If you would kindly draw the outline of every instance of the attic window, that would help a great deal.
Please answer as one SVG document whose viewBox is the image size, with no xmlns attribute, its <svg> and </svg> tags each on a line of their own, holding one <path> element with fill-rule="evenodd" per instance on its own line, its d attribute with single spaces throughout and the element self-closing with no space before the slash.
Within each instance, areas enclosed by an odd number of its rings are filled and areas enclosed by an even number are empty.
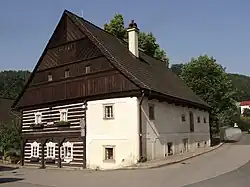
<svg viewBox="0 0 250 187">
<path fill-rule="evenodd" d="M 68 78 L 70 75 L 69 69 L 66 69 L 64 73 L 65 78 Z"/>
<path fill-rule="evenodd" d="M 85 68 L 85 73 L 90 73 L 90 65 L 87 65 Z"/>
<path fill-rule="evenodd" d="M 50 73 L 48 73 L 48 81 L 52 81 L 52 74 Z"/>
</svg>

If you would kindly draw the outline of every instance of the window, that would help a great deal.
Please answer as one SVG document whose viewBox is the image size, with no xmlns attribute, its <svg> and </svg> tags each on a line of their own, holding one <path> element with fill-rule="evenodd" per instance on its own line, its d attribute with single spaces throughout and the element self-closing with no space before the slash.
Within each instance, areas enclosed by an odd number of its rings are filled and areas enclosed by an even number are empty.
<svg viewBox="0 0 250 187">
<path fill-rule="evenodd" d="M 68 78 L 70 75 L 69 69 L 66 69 L 64 73 L 65 78 Z"/>
<path fill-rule="evenodd" d="M 113 111 L 114 113 L 113 109 L 113 105 L 104 105 L 104 119 L 113 119 L 114 117 Z"/>
<path fill-rule="evenodd" d="M 69 142 L 63 143 L 63 146 L 61 148 L 61 158 L 63 158 L 66 163 L 67 161 L 67 163 L 73 160 L 73 144 Z"/>
<path fill-rule="evenodd" d="M 173 154 L 173 143 L 172 142 L 168 142 L 167 144 L 168 150 L 168 156 L 174 155 Z"/>
<path fill-rule="evenodd" d="M 204 122 L 205 124 L 206 122 L 206 117 L 203 118 Z"/>
<path fill-rule="evenodd" d="M 60 121 L 67 121 L 68 115 L 68 111 L 65 109 L 64 109 L 60 111 Z"/>
<path fill-rule="evenodd" d="M 154 106 L 155 105 L 149 105 L 149 120 L 154 120 L 155 119 Z"/>
<path fill-rule="evenodd" d="M 200 123 L 200 116 L 197 117 L 197 122 Z"/>
<path fill-rule="evenodd" d="M 55 144 L 56 143 L 50 142 L 46 144 L 47 146 L 47 158 L 55 158 Z"/>
<path fill-rule="evenodd" d="M 194 121 L 193 112 L 190 111 L 189 113 L 189 117 L 190 123 L 189 121 L 190 125 L 190 132 L 194 132 Z"/>
<path fill-rule="evenodd" d="M 104 146 L 104 160 L 107 161 L 114 161 L 115 160 L 114 155 L 115 146 Z"/>
<path fill-rule="evenodd" d="M 38 158 L 39 156 L 39 143 L 35 142 L 34 141 L 31 145 L 31 157 L 33 157 Z"/>
<path fill-rule="evenodd" d="M 85 73 L 90 73 L 90 65 L 87 65 L 85 68 Z"/>
<path fill-rule="evenodd" d="M 36 112 L 38 113 L 35 113 L 35 124 L 39 124 L 42 123 L 42 114 L 40 112 Z"/>
<path fill-rule="evenodd" d="M 182 114 L 181 118 L 182 122 L 185 122 L 186 121 L 185 114 Z"/>
<path fill-rule="evenodd" d="M 52 74 L 50 72 L 48 75 L 48 81 L 52 81 Z"/>
</svg>

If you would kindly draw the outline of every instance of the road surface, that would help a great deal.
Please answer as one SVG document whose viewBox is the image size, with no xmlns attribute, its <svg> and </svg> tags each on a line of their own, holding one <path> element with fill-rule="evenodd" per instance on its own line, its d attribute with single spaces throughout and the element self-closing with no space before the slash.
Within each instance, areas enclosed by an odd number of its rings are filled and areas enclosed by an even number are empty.
<svg viewBox="0 0 250 187">
<path fill-rule="evenodd" d="M 167 187 L 220 187 L 246 187 L 250 186 L 250 135 L 244 134 L 239 142 L 235 143 L 229 143 L 216 150 L 201 156 L 189 160 L 182 163 L 154 169 L 134 170 L 101 171 L 92 171 L 88 170 L 78 171 L 52 170 L 30 169 L 21 169 L 10 171 L 0 171 L 0 186 L 9 187 L 50 187 L 54 186 L 63 187 L 77 186 L 96 187 L 100 186 L 103 187 L 117 186 L 122 187 Z"/>
</svg>

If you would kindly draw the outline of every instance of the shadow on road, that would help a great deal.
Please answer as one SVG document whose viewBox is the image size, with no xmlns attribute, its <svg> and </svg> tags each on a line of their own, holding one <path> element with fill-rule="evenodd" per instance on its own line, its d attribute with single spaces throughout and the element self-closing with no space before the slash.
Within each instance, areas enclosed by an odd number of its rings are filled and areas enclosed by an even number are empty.
<svg viewBox="0 0 250 187">
<path fill-rule="evenodd" d="M 15 182 L 22 180 L 24 179 L 18 178 L 0 178 L 0 184 L 6 183 Z"/>
<path fill-rule="evenodd" d="M 19 169 L 14 167 L 2 166 L 0 165 L 0 172 L 7 171 L 12 171 L 17 169 Z"/>
</svg>

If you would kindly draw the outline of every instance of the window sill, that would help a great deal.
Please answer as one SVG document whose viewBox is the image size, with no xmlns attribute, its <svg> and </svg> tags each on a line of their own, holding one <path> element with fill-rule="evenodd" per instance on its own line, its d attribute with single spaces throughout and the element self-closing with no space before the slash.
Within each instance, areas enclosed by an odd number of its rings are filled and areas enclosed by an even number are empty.
<svg viewBox="0 0 250 187">
<path fill-rule="evenodd" d="M 110 118 L 103 118 L 103 120 L 114 120 L 114 117 Z"/>
<path fill-rule="evenodd" d="M 111 159 L 107 160 L 103 160 L 104 163 L 115 163 L 115 160 Z"/>
</svg>

